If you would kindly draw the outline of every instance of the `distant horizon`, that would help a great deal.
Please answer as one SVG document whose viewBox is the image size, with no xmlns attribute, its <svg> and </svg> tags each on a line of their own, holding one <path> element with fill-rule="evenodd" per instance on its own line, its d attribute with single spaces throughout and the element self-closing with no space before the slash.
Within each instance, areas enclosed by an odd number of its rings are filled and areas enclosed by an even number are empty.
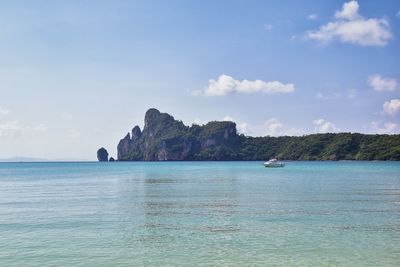
<svg viewBox="0 0 400 267">
<path fill-rule="evenodd" d="M 394 0 L 372 1 L 341 0 L 323 1 L 234 1 L 229 3 L 210 1 L 96 1 L 73 1 L 61 2 L 44 0 L 42 4 L 26 1 L 5 1 L 0 3 L 1 42 L 0 91 L 0 159 L 23 155 L 39 158 L 85 158 L 95 160 L 95 151 L 102 146 L 106 147 L 111 155 L 116 155 L 117 142 L 135 125 L 143 126 L 143 115 L 149 107 L 156 107 L 189 125 L 193 123 L 202 124 L 214 120 L 231 120 L 236 122 L 238 131 L 249 136 L 298 136 L 319 133 L 355 132 L 365 134 L 400 134 L 400 37 L 400 3 Z"/>
</svg>

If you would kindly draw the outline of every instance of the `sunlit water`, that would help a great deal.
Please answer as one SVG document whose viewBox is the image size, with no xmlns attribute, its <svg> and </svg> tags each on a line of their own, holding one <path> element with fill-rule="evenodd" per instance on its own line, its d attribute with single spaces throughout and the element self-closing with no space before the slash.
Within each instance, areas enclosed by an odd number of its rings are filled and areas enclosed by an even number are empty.
<svg viewBox="0 0 400 267">
<path fill-rule="evenodd" d="M 0 163 L 0 266 L 400 266 L 400 162 L 288 162 L 285 168 L 268 169 L 263 167 L 260 162 L 186 162 L 116 163 Z"/>
</svg>

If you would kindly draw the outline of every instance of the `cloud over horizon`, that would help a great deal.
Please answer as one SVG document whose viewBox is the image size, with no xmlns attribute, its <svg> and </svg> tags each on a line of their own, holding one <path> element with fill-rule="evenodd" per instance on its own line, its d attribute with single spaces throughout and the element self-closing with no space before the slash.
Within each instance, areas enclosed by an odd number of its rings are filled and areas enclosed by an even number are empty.
<svg viewBox="0 0 400 267">
<path fill-rule="evenodd" d="M 371 123 L 372 133 L 383 134 L 397 134 L 400 130 L 400 126 L 398 123 L 390 122 L 385 122 L 375 121 Z"/>
<path fill-rule="evenodd" d="M 364 46 L 385 46 L 392 37 L 392 33 L 391 33 L 388 20 L 384 18 L 379 19 L 377 18 L 365 18 L 359 14 L 359 5 L 357 1 L 354 0 L 344 3 L 341 10 L 335 13 L 335 20 L 324 25 L 320 26 L 318 30 L 309 31 L 305 34 L 307 38 L 326 43 L 334 40 L 338 40 L 344 43 L 349 43 Z"/>
<path fill-rule="evenodd" d="M 313 121 L 313 123 L 315 126 L 315 131 L 318 133 L 328 133 L 337 132 L 341 130 L 335 126 L 335 124 L 324 119 L 320 118 Z"/>
<path fill-rule="evenodd" d="M 399 112 L 400 110 L 400 99 L 392 99 L 392 100 L 384 102 L 383 106 L 384 112 L 389 114 L 392 115 L 393 115 Z"/>
<path fill-rule="evenodd" d="M 295 87 L 293 83 L 289 83 L 285 84 L 281 82 L 277 81 L 268 81 L 268 82 L 260 80 L 248 81 L 250 80 L 237 80 L 230 76 L 223 74 L 218 77 L 218 80 L 211 79 L 208 81 L 208 85 L 202 90 L 197 90 L 193 92 L 193 95 L 216 96 L 223 96 L 233 94 L 245 93 L 245 94 L 262 92 L 267 94 L 280 93 L 290 93 L 294 91 Z"/>
</svg>

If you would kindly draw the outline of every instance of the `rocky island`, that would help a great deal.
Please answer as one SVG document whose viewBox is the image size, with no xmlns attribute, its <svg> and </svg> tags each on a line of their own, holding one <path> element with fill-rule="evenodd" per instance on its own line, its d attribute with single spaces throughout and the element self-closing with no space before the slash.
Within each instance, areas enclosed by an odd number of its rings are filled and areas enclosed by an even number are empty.
<svg viewBox="0 0 400 267">
<path fill-rule="evenodd" d="M 106 149 L 102 147 L 103 148 L 100 148 L 97 152 L 97 157 L 98 161 L 108 161 L 108 153 Z"/>
<path fill-rule="evenodd" d="M 227 121 L 213 121 L 203 125 L 186 126 L 183 122 L 166 113 L 162 113 L 153 108 L 146 111 L 143 130 L 136 126 L 121 139 L 117 147 L 118 161 L 158 161 L 181 160 L 264 160 L 273 157 L 277 157 L 283 160 L 400 160 L 400 135 L 371 135 L 356 133 L 337 133 L 313 134 L 301 136 L 259 137 L 252 137 L 238 134 L 235 123 Z"/>
</svg>

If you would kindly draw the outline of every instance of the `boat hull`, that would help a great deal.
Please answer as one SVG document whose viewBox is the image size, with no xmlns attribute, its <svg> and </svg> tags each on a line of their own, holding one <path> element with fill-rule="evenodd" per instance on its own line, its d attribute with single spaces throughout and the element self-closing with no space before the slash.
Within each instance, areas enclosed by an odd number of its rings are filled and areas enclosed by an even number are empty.
<svg viewBox="0 0 400 267">
<path fill-rule="evenodd" d="M 272 164 L 268 163 L 264 163 L 264 166 L 268 168 L 276 168 L 283 167 L 286 165 L 283 163 L 276 163 Z"/>
</svg>

